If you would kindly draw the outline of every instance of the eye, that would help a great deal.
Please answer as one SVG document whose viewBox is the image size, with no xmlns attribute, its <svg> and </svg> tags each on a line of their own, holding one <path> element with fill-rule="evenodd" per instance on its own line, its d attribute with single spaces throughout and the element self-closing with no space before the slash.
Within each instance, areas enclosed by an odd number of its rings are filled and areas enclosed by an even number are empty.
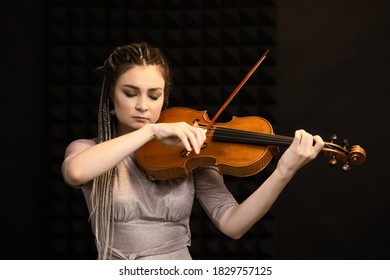
<svg viewBox="0 0 390 280">
<path fill-rule="evenodd" d="M 149 98 L 153 100 L 158 100 L 160 97 L 160 95 L 156 96 L 158 95 L 149 95 Z"/>
<path fill-rule="evenodd" d="M 135 92 L 130 92 L 124 91 L 124 94 L 128 97 L 133 97 L 137 95 L 137 93 Z"/>
</svg>

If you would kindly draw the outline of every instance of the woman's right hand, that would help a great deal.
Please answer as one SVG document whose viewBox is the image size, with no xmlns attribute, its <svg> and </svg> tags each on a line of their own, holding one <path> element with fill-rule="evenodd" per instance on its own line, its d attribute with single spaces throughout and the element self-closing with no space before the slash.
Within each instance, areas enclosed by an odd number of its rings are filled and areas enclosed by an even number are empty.
<svg viewBox="0 0 390 280">
<path fill-rule="evenodd" d="M 157 123 L 152 125 L 153 132 L 156 139 L 160 141 L 166 145 L 184 148 L 188 151 L 194 150 L 197 155 L 200 151 L 203 144 L 206 139 L 206 130 L 202 128 L 191 126 L 185 122 L 177 122 L 175 123 Z"/>
</svg>

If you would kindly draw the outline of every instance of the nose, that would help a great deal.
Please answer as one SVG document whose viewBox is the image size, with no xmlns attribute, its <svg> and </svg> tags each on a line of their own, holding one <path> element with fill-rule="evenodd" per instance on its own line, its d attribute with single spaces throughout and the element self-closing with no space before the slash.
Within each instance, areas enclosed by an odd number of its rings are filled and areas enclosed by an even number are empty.
<svg viewBox="0 0 390 280">
<path fill-rule="evenodd" d="M 145 97 L 140 97 L 139 99 L 138 97 L 137 103 L 135 108 L 138 110 L 143 112 L 148 110 L 148 105 Z"/>
</svg>

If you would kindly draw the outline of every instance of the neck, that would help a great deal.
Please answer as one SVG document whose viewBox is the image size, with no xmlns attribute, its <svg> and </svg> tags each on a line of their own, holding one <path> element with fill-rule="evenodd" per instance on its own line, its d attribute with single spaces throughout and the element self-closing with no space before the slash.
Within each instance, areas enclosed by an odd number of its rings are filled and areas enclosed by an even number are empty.
<svg viewBox="0 0 390 280">
<path fill-rule="evenodd" d="M 287 146 L 291 144 L 293 140 L 293 137 L 284 136 L 254 132 L 241 130 L 222 127 L 216 127 L 212 138 L 216 141 L 227 142 L 248 144 L 257 145 L 283 146 Z"/>
</svg>

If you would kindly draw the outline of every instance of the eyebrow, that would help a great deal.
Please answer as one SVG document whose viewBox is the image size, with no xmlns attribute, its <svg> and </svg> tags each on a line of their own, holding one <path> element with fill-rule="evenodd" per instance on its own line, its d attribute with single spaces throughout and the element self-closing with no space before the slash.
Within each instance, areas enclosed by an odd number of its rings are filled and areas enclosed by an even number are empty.
<svg viewBox="0 0 390 280">
<path fill-rule="evenodd" d="M 128 88 L 130 88 L 131 89 L 140 91 L 140 88 L 129 84 L 126 84 L 122 86 Z M 163 91 L 164 90 L 160 87 L 155 87 L 157 88 L 151 88 L 147 90 L 148 92 L 151 91 L 159 91 L 159 90 Z"/>
</svg>

